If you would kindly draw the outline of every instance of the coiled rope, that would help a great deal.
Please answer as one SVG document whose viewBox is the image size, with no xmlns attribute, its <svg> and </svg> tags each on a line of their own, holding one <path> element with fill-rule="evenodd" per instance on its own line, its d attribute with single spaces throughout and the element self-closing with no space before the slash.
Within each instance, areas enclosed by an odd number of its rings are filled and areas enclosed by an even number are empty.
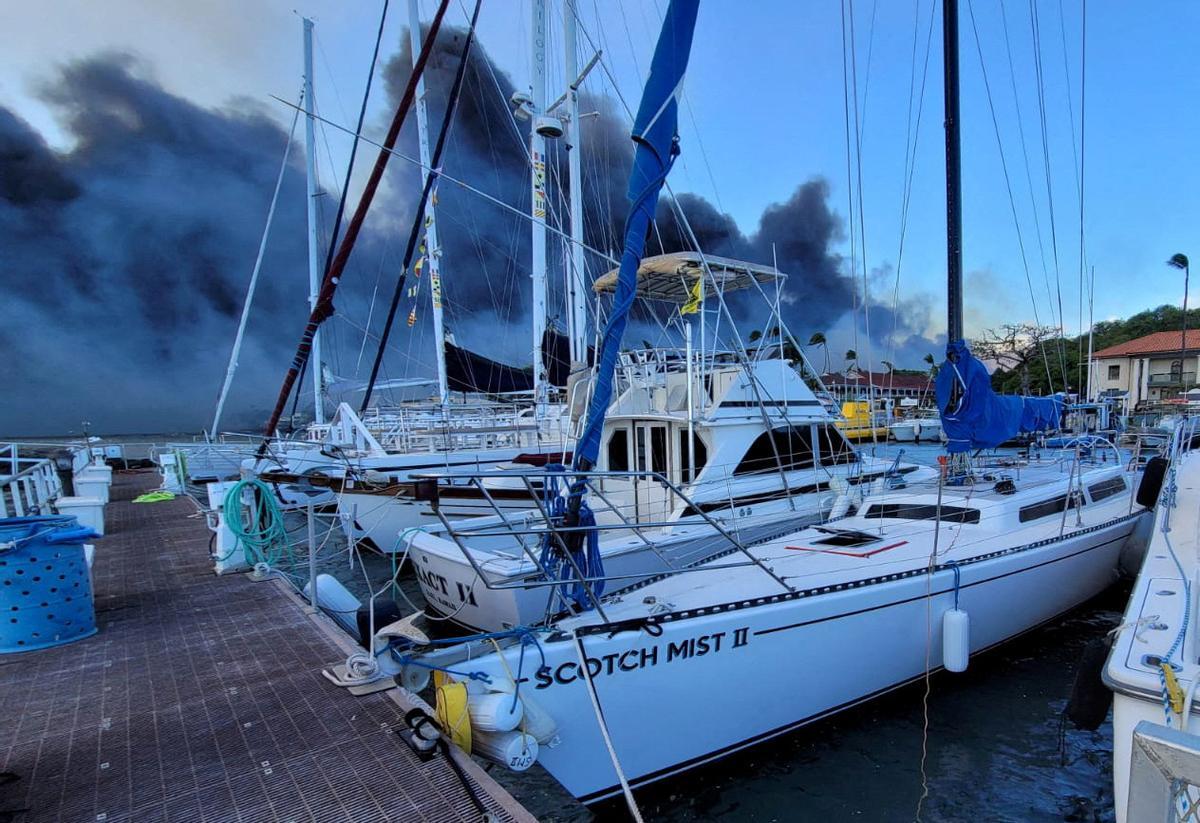
<svg viewBox="0 0 1200 823">
<path fill-rule="evenodd" d="M 226 493 L 223 504 L 226 525 L 235 537 L 235 549 L 230 550 L 230 556 L 240 546 L 249 565 L 275 567 L 286 559 L 290 564 L 295 562 L 291 542 L 284 524 L 284 516 L 269 486 L 258 478 L 252 478 L 235 482 Z M 253 503 L 243 511 L 244 491 L 251 489 Z M 247 523 L 246 512 L 250 515 Z"/>
</svg>

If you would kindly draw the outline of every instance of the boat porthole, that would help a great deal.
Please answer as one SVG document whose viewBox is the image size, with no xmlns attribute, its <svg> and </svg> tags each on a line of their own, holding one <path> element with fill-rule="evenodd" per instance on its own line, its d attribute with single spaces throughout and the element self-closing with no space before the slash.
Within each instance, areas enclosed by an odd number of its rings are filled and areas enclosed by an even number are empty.
<svg viewBox="0 0 1200 823">
<path fill-rule="evenodd" d="M 1156 595 L 1163 596 L 1167 596 L 1174 595 L 1176 591 L 1163 589 L 1156 592 Z"/>
</svg>

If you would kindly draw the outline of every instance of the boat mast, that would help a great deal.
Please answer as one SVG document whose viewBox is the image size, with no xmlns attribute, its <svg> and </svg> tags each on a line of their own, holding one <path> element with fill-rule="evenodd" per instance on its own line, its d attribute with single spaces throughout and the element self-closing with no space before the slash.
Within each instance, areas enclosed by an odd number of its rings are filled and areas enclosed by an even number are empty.
<svg viewBox="0 0 1200 823">
<path fill-rule="evenodd" d="M 316 310 L 321 282 L 321 261 L 318 247 L 317 200 L 318 196 L 315 165 L 316 145 L 314 130 L 315 101 L 313 87 L 312 20 L 303 17 L 305 133 L 308 248 L 309 296 L 310 310 Z M 322 358 L 322 337 L 319 329 L 314 335 L 312 343 L 314 410 L 314 424 L 324 424 Z"/>
<path fill-rule="evenodd" d="M 581 167 L 581 124 L 579 118 L 578 86 L 580 82 L 577 49 L 576 0 L 564 0 L 565 75 L 570 84 L 566 92 L 567 120 L 566 140 L 569 170 L 570 246 L 567 288 L 569 303 L 569 325 L 571 370 L 584 366 L 587 361 L 587 282 L 584 257 L 583 186 Z"/>
<path fill-rule="evenodd" d="M 546 326 L 546 245 L 545 138 L 539 131 L 546 104 L 546 17 L 545 0 L 533 0 L 531 25 L 532 59 L 532 83 L 531 96 L 532 110 L 530 137 L 532 234 L 532 259 L 531 263 L 534 394 L 535 409 L 540 418 L 547 398 L 547 374 L 542 349 L 542 344 Z"/>
<path fill-rule="evenodd" d="M 440 246 L 438 242 L 434 203 L 432 198 L 426 203 L 424 216 L 425 226 L 426 263 L 429 272 L 438 384 L 438 401 L 445 412 L 449 400 L 445 352 L 444 318 L 440 276 Z M 425 83 L 419 76 L 416 87 L 415 107 L 418 131 L 419 155 L 423 170 L 422 179 L 423 185 L 431 172 Z M 408 0 L 410 55 L 415 69 L 421 46 L 419 13 L 417 0 Z"/>
<path fill-rule="evenodd" d="M 946 195 L 948 274 L 947 294 L 948 308 L 947 342 L 952 343 L 963 339 L 962 251 L 961 168 L 960 156 L 958 18 L 957 0 L 943 0 L 944 91 L 945 111 Z"/>
</svg>

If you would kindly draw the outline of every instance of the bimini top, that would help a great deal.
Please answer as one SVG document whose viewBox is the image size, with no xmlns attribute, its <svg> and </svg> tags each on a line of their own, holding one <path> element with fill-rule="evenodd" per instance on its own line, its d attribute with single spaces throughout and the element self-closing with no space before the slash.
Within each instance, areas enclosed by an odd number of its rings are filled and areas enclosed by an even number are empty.
<svg viewBox="0 0 1200 823">
<path fill-rule="evenodd" d="M 698 252 L 677 252 L 643 259 L 637 271 L 637 296 L 641 298 L 683 304 L 691 298 L 693 288 L 703 272 L 703 262 Z M 708 263 L 713 280 L 706 282 L 706 290 L 711 291 L 714 285 L 726 292 L 749 287 L 754 280 L 762 284 L 784 279 L 785 275 L 779 273 L 772 267 L 705 254 L 703 261 Z M 597 294 L 612 294 L 615 290 L 620 270 L 614 269 L 596 279 L 592 287 Z"/>
</svg>

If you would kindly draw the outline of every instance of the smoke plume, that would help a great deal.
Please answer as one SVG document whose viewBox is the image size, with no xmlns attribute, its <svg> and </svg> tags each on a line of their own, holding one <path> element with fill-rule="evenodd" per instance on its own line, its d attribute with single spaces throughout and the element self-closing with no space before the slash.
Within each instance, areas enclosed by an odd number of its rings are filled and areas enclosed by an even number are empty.
<svg viewBox="0 0 1200 823">
<path fill-rule="evenodd" d="M 66 64 L 44 81 L 39 93 L 56 113 L 69 148 L 58 150 L 15 112 L 0 106 L 0 246 L 4 251 L 0 373 L 10 393 L 0 408 L 0 433 L 29 434 L 77 431 L 84 419 L 103 431 L 194 431 L 208 425 L 288 134 L 266 107 L 240 100 L 218 109 L 204 109 L 160 87 L 145 66 L 126 54 L 104 54 Z M 443 180 L 437 191 L 447 323 L 461 344 L 511 362 L 525 362 L 532 347 L 528 326 L 530 241 L 527 218 L 529 202 L 525 122 L 513 120 L 508 102 L 514 85 L 476 44 L 442 168 L 510 209 Z M 749 235 L 705 199 L 689 193 L 661 205 L 649 253 L 693 247 L 675 214 L 684 213 L 705 252 L 777 265 L 788 274 L 784 311 L 797 336 L 844 328 L 856 289 L 837 250 L 843 239 L 842 218 L 832 209 L 828 183 L 816 177 L 800 183 L 786 201 L 768 205 Z M 303 150 L 298 140 L 292 149 L 226 422 L 229 427 L 258 426 L 266 414 L 308 312 Z M 338 296 L 325 363 L 344 377 L 365 376 L 375 341 L 363 342 L 363 327 L 377 334 L 397 270 L 419 188 L 417 168 L 395 158 Z M 610 98 L 584 99 L 583 138 L 584 200 L 590 276 L 611 268 L 604 255 L 619 256 L 632 151 L 627 124 Z M 432 361 L 427 284 L 417 278 L 398 318 L 384 376 L 428 375 Z M 431 129 L 437 132 L 465 33 L 444 28 L 426 72 Z M 551 226 L 565 227 L 566 147 L 554 140 L 547 151 Z M 886 308 L 872 315 L 872 330 L 880 340 L 893 333 L 924 340 L 920 306 L 898 319 Z M 382 69 L 382 88 L 394 106 L 410 74 L 408 37 Z M 560 313 L 563 246 L 550 243 L 551 314 Z M 329 191 L 320 200 L 326 238 L 337 195 Z M 400 149 L 415 157 L 415 125 L 409 119 Z M 733 306 L 752 322 L 751 295 L 742 295 Z M 375 149 L 364 144 L 359 155 L 369 164 Z M 404 322 L 411 310 L 417 319 L 411 330 Z"/>
</svg>

